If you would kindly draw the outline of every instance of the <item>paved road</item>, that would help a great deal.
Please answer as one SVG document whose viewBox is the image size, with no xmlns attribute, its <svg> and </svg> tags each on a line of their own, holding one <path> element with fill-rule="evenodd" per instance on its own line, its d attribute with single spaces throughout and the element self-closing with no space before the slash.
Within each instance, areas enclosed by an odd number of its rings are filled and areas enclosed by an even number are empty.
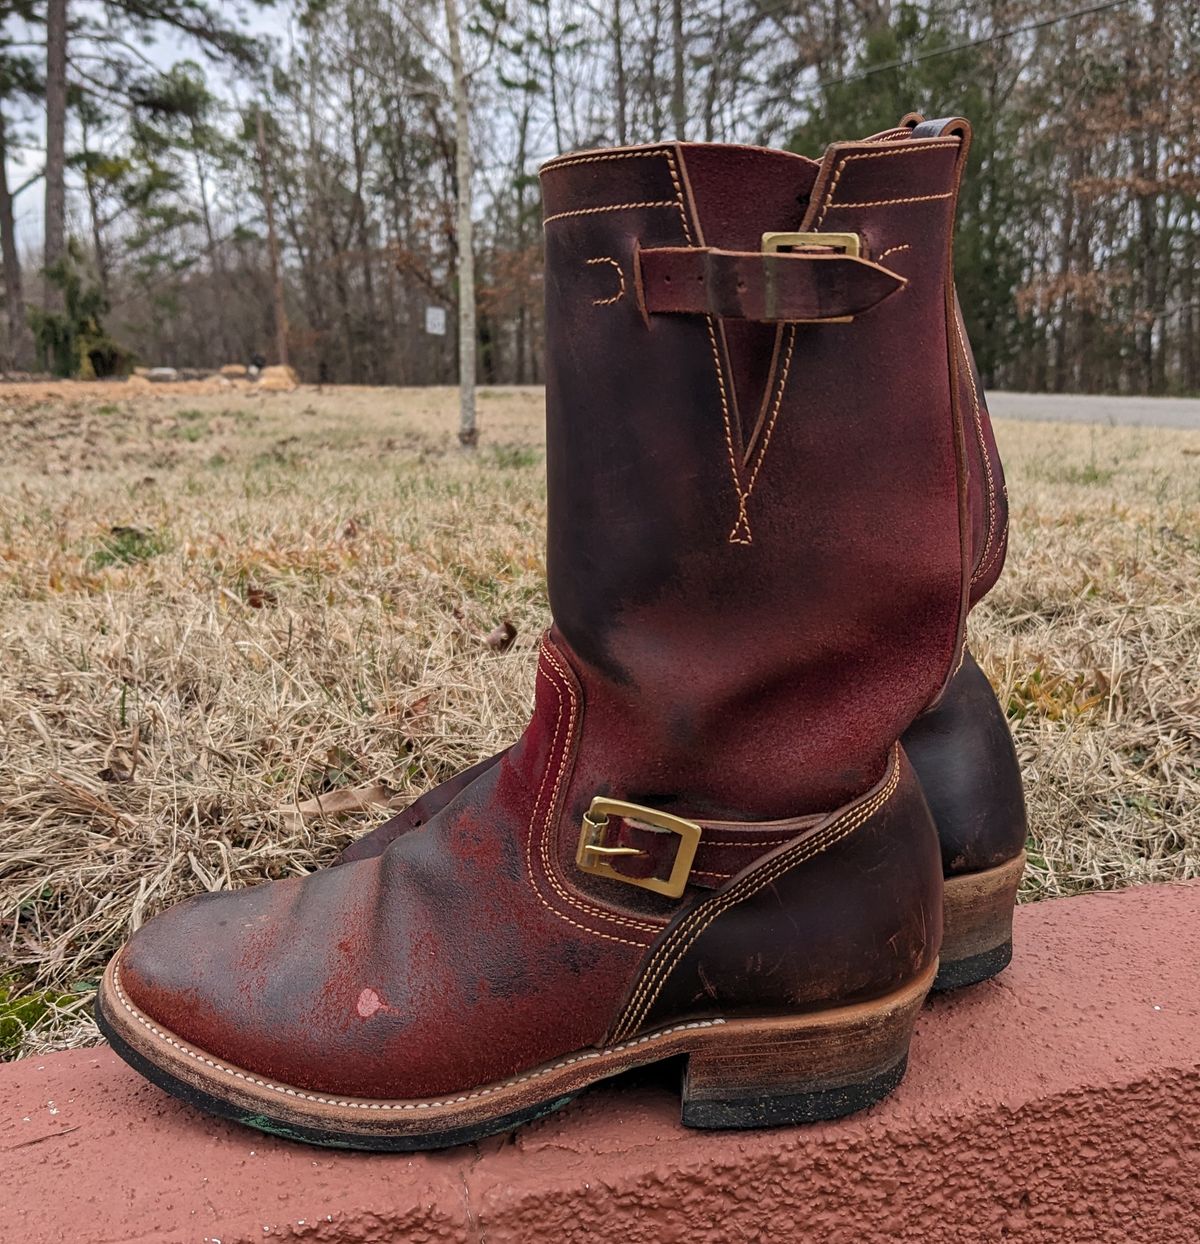
<svg viewBox="0 0 1200 1244">
<path fill-rule="evenodd" d="M 987 395 L 988 408 L 993 417 L 1045 421 L 1200 429 L 1200 399 L 1092 396 L 1082 395 L 1046 395 L 990 391 Z"/>
</svg>

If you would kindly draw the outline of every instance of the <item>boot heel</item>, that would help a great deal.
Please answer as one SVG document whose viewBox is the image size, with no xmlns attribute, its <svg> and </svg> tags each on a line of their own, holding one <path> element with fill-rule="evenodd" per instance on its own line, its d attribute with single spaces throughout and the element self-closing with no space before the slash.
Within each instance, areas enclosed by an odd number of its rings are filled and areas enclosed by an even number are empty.
<svg viewBox="0 0 1200 1244">
<path fill-rule="evenodd" d="M 883 999 L 790 1019 L 734 1020 L 711 1030 L 704 1045 L 689 1052 L 682 1093 L 682 1121 L 688 1127 L 717 1129 L 775 1127 L 837 1118 L 867 1107 L 887 1096 L 903 1079 L 915 1019 L 932 983 L 935 967 L 911 985 Z"/>
<path fill-rule="evenodd" d="M 944 888 L 944 927 L 940 969 L 933 989 L 937 992 L 968 986 L 995 977 L 1012 959 L 1012 925 L 1017 893 L 1027 857 L 1023 851 L 1018 857 L 990 870 L 945 879 Z"/>
</svg>

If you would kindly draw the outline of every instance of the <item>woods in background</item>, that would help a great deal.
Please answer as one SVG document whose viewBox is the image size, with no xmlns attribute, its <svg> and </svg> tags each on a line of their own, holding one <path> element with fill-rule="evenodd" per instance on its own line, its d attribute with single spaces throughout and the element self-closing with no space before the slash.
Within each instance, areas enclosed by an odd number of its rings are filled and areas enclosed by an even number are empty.
<svg viewBox="0 0 1200 1244">
<path fill-rule="evenodd" d="M 986 383 L 1019 390 L 1200 393 L 1200 6 L 1156 0 L 941 0 L 928 4 L 835 0 L 469 0 L 459 6 L 474 155 L 475 330 L 481 383 L 538 382 L 541 326 L 539 162 L 565 149 L 676 138 L 784 145 L 815 156 L 826 142 L 883 130 L 909 110 L 969 116 L 977 133 L 961 209 L 957 257 L 959 292 Z M 457 360 L 456 125 L 445 11 L 439 0 L 293 0 L 260 9 L 248 32 L 210 0 L 33 0 L 7 4 L 0 48 L 0 216 L 6 321 L 0 334 L 4 366 L 103 373 L 139 362 L 201 368 L 280 352 L 275 328 L 285 321 L 287 357 L 305 379 L 374 384 L 451 383 Z M 273 210 L 284 309 L 279 315 L 265 214 Z M 446 335 L 426 333 L 427 308 L 445 310 Z M 36 234 L 19 237 L 15 220 L 33 217 Z M 27 197 L 44 197 L 45 213 L 24 212 Z"/>
</svg>

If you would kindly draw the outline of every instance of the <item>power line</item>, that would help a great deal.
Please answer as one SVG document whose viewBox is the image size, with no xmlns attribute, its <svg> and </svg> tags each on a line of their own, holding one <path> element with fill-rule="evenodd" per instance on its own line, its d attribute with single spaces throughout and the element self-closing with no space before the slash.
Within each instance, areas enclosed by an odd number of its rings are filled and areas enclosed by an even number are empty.
<svg viewBox="0 0 1200 1244">
<path fill-rule="evenodd" d="M 963 42 L 949 47 L 933 50 L 907 58 L 901 58 L 817 83 L 803 90 L 801 94 L 810 94 L 837 85 L 860 80 L 894 69 L 907 68 L 928 60 L 1011 38 L 1017 35 L 1128 4 L 1134 0 L 1106 0 L 1104 2 L 1025 24 L 1000 33 Z"/>
</svg>

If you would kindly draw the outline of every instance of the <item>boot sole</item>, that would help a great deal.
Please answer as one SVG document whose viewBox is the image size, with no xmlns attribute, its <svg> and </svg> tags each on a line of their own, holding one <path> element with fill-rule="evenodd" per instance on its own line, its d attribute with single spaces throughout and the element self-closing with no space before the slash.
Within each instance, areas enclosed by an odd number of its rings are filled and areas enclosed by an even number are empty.
<svg viewBox="0 0 1200 1244">
<path fill-rule="evenodd" d="M 1026 855 L 1023 850 L 1020 855 L 992 869 L 944 879 L 944 927 L 941 951 L 941 966 L 932 990 L 940 992 L 972 985 L 994 977 L 1008 965 L 1012 957 L 1012 925 L 1017 893 L 1026 863 Z"/>
<path fill-rule="evenodd" d="M 433 1100 L 385 1100 L 328 1096 L 266 1080 L 191 1047 L 138 1010 L 121 990 L 119 954 L 107 969 L 97 999 L 97 1022 L 119 1056 L 160 1088 L 204 1110 L 271 1134 L 325 1146 L 383 1151 L 423 1150 L 460 1144 L 508 1130 L 558 1110 L 590 1085 L 634 1068 L 682 1055 L 687 1059 L 682 1092 L 682 1123 L 695 1128 L 762 1128 L 826 1120 L 857 1111 L 884 1098 L 903 1078 L 914 1022 L 937 973 L 936 963 L 918 978 L 884 998 L 799 1016 L 700 1020 L 679 1024 L 607 1048 L 583 1050 L 515 1077 Z"/>
</svg>

